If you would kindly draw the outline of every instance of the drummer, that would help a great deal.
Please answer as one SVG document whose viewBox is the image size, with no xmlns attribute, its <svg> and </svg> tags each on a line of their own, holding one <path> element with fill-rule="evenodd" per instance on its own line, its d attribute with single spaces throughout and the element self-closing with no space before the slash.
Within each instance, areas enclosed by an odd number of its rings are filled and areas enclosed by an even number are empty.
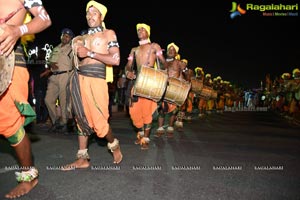
<svg viewBox="0 0 300 200">
<path fill-rule="evenodd" d="M 37 1 L 22 0 L 16 1 L 12 1 L 0 0 L 0 52 L 1 66 L 3 62 L 5 64 L 2 67 L 10 65 L 15 66 L 10 83 L 3 94 L 1 90 L 0 101 L 0 135 L 5 137 L 15 151 L 19 166 L 20 172 L 16 172 L 16 178 L 18 182 L 17 186 L 5 195 L 5 198 L 11 199 L 20 197 L 27 194 L 29 192 L 38 184 L 38 178 L 39 174 L 37 168 L 35 168 L 31 152 L 31 143 L 28 136 L 25 131 L 25 126 L 34 120 L 36 115 L 33 109 L 28 102 L 28 89 L 29 73 L 26 64 L 23 49 L 21 43 L 21 37 L 23 37 L 41 32 L 51 25 L 51 20 L 45 8 L 44 8 L 41 0 Z M 1 77 L 0 81 L 3 81 L 3 71 L 0 71 Z M 31 20 L 31 15 L 33 16 L 33 20 Z"/>
<path fill-rule="evenodd" d="M 292 77 L 296 80 L 300 80 L 300 69 L 298 68 L 294 68 L 296 69 L 293 69 L 292 73 Z"/>
<path fill-rule="evenodd" d="M 208 111 L 208 102 L 209 98 L 204 96 L 202 96 L 200 95 L 198 104 L 199 114 L 198 116 L 201 118 L 205 117 L 206 114 L 210 114 L 211 112 Z M 212 82 L 211 75 L 210 73 L 206 73 L 205 76 L 204 73 L 202 75 L 202 70 L 200 73 L 202 77 L 204 77 L 203 80 L 203 85 L 207 87 L 212 87 Z"/>
<path fill-rule="evenodd" d="M 221 76 L 217 76 L 213 82 L 214 84 L 214 88 L 218 91 L 218 95 L 216 101 L 216 107 L 217 113 L 223 113 L 223 112 L 225 108 L 225 98 L 224 93 L 225 95 L 224 86 L 224 81 L 223 81 Z"/>
<path fill-rule="evenodd" d="M 162 68 L 165 64 L 165 59 L 163 55 L 163 51 L 159 44 L 150 41 L 150 26 L 144 23 L 138 23 L 136 26 L 137 34 L 139 41 L 139 46 L 132 48 L 129 55 L 127 63 L 125 67 L 125 74 L 128 79 L 135 80 L 138 75 L 139 77 L 140 70 L 142 66 L 151 67 L 162 65 Z M 157 107 L 157 103 L 153 100 L 142 97 L 133 97 L 132 93 L 133 89 L 129 89 L 131 94 L 126 95 L 130 97 L 129 113 L 133 124 L 136 129 L 137 135 L 137 139 L 134 144 L 141 145 L 141 150 L 145 150 L 149 148 L 150 137 L 150 133 L 152 125 L 152 114 L 156 111 Z M 156 62 L 158 58 L 160 62 Z"/>
<path fill-rule="evenodd" d="M 180 106 L 179 109 L 178 113 L 176 117 L 175 126 L 176 130 L 180 132 L 183 131 L 183 121 L 184 117 L 188 122 L 191 122 L 192 116 L 191 118 L 191 114 L 193 107 L 192 107 L 194 96 L 194 92 L 191 91 L 193 90 L 189 90 L 188 93 L 187 97 L 184 102 L 183 105 Z M 181 62 L 185 62 L 183 66 L 186 68 L 182 69 L 182 74 L 181 72 L 182 77 L 186 82 L 191 83 L 191 79 L 194 78 L 194 74 L 193 70 L 188 68 L 188 60 L 186 59 L 181 59 Z"/>
<path fill-rule="evenodd" d="M 166 116 L 167 117 L 169 117 L 169 120 L 166 132 L 167 132 L 167 136 L 168 138 L 172 138 L 174 134 L 174 123 L 179 110 L 179 108 L 175 103 L 171 103 L 163 100 L 159 109 L 158 126 L 158 128 L 156 132 L 155 137 L 159 137 L 165 134 L 164 124 Z M 169 77 L 181 79 L 183 80 L 183 77 L 182 70 L 186 68 L 187 62 L 182 62 L 180 59 L 180 55 L 178 54 L 179 50 L 179 47 L 173 42 L 167 46 L 167 52 L 166 65 L 165 70 L 166 68 Z"/>
<path fill-rule="evenodd" d="M 290 93 L 294 94 L 293 95 L 289 104 L 289 111 L 288 113 L 291 118 L 294 119 L 298 117 L 300 112 L 300 103 L 299 105 L 300 99 L 300 72 L 299 68 L 295 68 L 294 70 L 293 68 L 292 74 L 293 80 Z"/>
</svg>

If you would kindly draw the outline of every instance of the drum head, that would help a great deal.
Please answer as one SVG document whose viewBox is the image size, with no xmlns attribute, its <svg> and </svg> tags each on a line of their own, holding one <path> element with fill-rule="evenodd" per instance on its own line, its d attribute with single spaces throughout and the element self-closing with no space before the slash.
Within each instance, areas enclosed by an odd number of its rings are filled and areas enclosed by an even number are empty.
<svg viewBox="0 0 300 200">
<path fill-rule="evenodd" d="M 14 51 L 12 51 L 12 53 L 7 57 L 3 55 L 4 56 L 0 56 L 0 97 L 6 91 L 9 86 L 11 82 L 14 68 L 15 56 Z"/>
</svg>

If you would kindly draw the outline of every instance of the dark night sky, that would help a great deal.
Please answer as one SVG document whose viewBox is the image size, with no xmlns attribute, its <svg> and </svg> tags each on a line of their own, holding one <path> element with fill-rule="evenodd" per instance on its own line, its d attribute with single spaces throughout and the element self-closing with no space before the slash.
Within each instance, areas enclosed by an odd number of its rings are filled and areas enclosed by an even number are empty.
<svg viewBox="0 0 300 200">
<path fill-rule="evenodd" d="M 100 2 L 109 8 L 105 20 L 106 27 L 115 30 L 120 45 L 121 57 L 121 69 L 126 63 L 126 59 L 131 48 L 138 45 L 136 30 L 136 23 L 145 23 L 151 26 L 151 41 L 159 43 L 164 50 L 169 43 L 173 42 L 179 46 L 179 53 L 181 57 L 187 59 L 190 68 L 203 67 L 205 73 L 210 73 L 213 77 L 220 76 L 234 84 L 246 87 L 259 87 L 260 81 L 265 79 L 265 74 L 270 73 L 272 79 L 286 72 L 291 72 L 296 67 L 300 67 L 299 30 L 299 16 L 273 17 L 264 17 L 259 11 L 249 11 L 244 15 L 231 19 L 230 17 L 231 1 L 219 3 L 215 2 L 205 3 L 184 1 L 185 5 L 176 3 L 172 1 L 154 1 L 150 2 L 144 1 L 136 2 L 128 1 L 104 0 Z M 51 27 L 36 36 L 36 42 L 40 44 L 58 44 L 61 30 L 66 27 L 71 28 L 79 36 L 80 31 L 87 28 L 85 16 L 85 8 L 88 0 L 75 0 L 68 6 L 63 7 L 55 1 L 45 0 L 43 2 L 51 17 L 53 23 Z M 272 3 L 295 4 L 295 1 L 276 1 Z M 240 5 L 245 7 L 244 2 Z M 260 1 L 252 1 L 259 3 Z"/>
</svg>

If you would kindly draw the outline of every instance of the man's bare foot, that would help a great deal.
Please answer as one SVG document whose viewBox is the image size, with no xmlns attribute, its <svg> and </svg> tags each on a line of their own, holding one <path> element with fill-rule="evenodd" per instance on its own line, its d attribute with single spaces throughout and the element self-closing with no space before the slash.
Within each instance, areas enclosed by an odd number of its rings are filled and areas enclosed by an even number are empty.
<svg viewBox="0 0 300 200">
<path fill-rule="evenodd" d="M 149 148 L 149 143 L 142 143 L 141 146 L 141 150 L 148 150 Z"/>
<path fill-rule="evenodd" d="M 159 138 L 160 137 L 164 134 L 165 134 L 165 132 L 164 128 L 161 128 L 157 129 L 157 130 L 154 136 L 155 137 Z"/>
<path fill-rule="evenodd" d="M 174 137 L 174 133 L 172 132 L 168 132 L 167 134 L 167 138 L 173 138 Z"/>
<path fill-rule="evenodd" d="M 141 139 L 137 138 L 134 143 L 134 144 L 139 145 L 140 145 L 141 141 Z"/>
<path fill-rule="evenodd" d="M 90 166 L 90 162 L 86 159 L 80 158 L 78 159 L 72 163 L 68 164 L 64 166 L 63 166 L 61 170 L 64 171 L 68 171 L 77 169 L 81 169 L 88 168 Z"/>
<path fill-rule="evenodd" d="M 176 130 L 179 132 L 183 132 L 183 128 L 182 127 L 178 127 Z"/>
<path fill-rule="evenodd" d="M 21 182 L 7 194 L 6 193 L 5 198 L 12 199 L 18 198 L 26 194 L 32 190 L 37 184 L 38 183 L 38 179 L 37 178 L 29 182 Z"/>
<path fill-rule="evenodd" d="M 114 164 L 119 164 L 122 160 L 123 156 L 121 152 L 120 147 L 116 149 L 112 152 L 113 154 L 114 160 Z"/>
</svg>

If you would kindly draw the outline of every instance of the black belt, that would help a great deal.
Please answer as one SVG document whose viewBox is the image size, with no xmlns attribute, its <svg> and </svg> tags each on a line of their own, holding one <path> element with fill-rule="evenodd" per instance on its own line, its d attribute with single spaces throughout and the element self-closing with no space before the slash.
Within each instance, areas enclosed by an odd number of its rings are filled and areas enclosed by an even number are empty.
<svg viewBox="0 0 300 200">
<path fill-rule="evenodd" d="M 70 70 L 64 71 L 58 71 L 52 72 L 52 75 L 56 75 L 63 74 L 69 72 L 70 72 L 74 69 Z"/>
</svg>

